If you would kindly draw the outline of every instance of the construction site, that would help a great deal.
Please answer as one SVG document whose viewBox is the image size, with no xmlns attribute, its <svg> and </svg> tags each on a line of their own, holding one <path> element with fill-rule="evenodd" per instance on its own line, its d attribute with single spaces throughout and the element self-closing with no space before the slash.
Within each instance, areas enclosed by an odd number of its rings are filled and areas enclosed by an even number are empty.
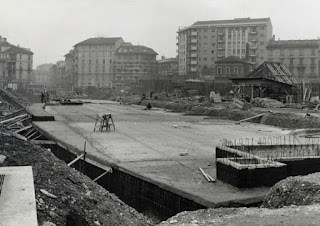
<svg viewBox="0 0 320 226">
<path fill-rule="evenodd" d="M 39 94 L 8 89 L 0 91 L 1 100 L 0 199 L 0 216 L 2 225 L 20 225 L 16 222 L 22 221 L 27 225 L 147 225 L 228 225 L 233 222 L 244 222 L 248 225 L 266 224 L 271 215 L 275 221 L 268 224 L 277 225 L 280 221 L 290 225 L 299 221 L 319 223 L 318 210 L 320 183 L 319 177 L 320 147 L 319 96 L 314 95 L 307 87 L 301 87 L 281 64 L 266 62 L 242 78 L 233 81 L 234 92 L 221 96 L 219 92 L 212 92 L 207 96 L 192 95 L 188 92 L 177 95 L 160 93 L 140 94 L 120 94 L 98 99 L 95 95 L 77 96 L 52 96 L 43 103 Z M 308 216 L 313 217 L 311 222 Z"/>
</svg>

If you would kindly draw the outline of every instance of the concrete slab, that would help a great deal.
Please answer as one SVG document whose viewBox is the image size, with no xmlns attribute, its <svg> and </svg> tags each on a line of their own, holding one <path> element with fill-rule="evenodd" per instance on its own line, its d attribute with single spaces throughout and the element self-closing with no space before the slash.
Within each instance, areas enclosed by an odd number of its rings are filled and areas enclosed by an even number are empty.
<svg viewBox="0 0 320 226">
<path fill-rule="evenodd" d="M 47 113 L 44 109 L 45 104 L 41 103 L 37 103 L 32 105 L 26 108 L 27 112 L 27 113 L 31 115 L 32 119 L 32 121 L 55 121 L 54 116 L 51 116 L 53 115 Z"/>
<path fill-rule="evenodd" d="M 0 175 L 5 175 L 4 181 L 0 197 L 0 226 L 38 226 L 37 217 L 35 196 L 32 170 L 32 166 L 21 166 L 17 167 L 0 167 Z"/>
<path fill-rule="evenodd" d="M 209 207 L 224 205 L 231 202 L 247 203 L 260 201 L 269 188 L 243 189 L 238 189 L 219 181 L 215 184 L 207 182 L 198 168 L 202 168 L 212 176 L 216 178 L 215 163 L 215 146 L 219 144 L 221 139 L 229 139 L 281 135 L 289 133 L 290 131 L 264 125 L 246 123 L 236 126 L 233 121 L 209 120 L 202 116 L 188 116 L 178 113 L 166 112 L 162 109 L 155 109 L 151 111 L 143 110 L 145 106 L 132 106 L 111 104 L 85 104 L 81 106 L 48 106 L 45 111 L 55 116 L 56 122 L 35 122 L 36 126 L 41 130 L 46 132 L 51 138 L 82 151 L 84 141 L 87 141 L 87 152 L 90 158 L 102 164 L 112 165 L 116 164 L 120 169 L 130 174 L 153 183 L 169 191 L 173 192 L 198 203 Z M 116 131 L 100 132 L 93 132 L 94 123 L 96 115 L 102 112 L 107 112 L 111 113 L 116 125 Z"/>
</svg>

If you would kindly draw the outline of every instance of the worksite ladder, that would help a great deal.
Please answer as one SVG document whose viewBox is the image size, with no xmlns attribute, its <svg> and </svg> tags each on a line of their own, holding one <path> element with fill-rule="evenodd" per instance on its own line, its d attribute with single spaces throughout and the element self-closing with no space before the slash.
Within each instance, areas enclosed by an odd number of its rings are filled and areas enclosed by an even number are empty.
<svg viewBox="0 0 320 226">
<path fill-rule="evenodd" d="M 102 132 L 104 128 L 109 131 L 112 125 L 113 128 L 115 132 L 115 125 L 111 114 L 109 113 L 99 113 L 98 115 L 97 113 L 94 129 L 95 132 L 96 128 L 97 128 Z"/>
</svg>

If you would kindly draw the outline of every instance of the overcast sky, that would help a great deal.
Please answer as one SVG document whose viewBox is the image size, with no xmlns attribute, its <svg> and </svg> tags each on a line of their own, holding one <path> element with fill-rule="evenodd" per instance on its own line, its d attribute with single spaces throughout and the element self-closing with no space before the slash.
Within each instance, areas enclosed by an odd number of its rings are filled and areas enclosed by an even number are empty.
<svg viewBox="0 0 320 226">
<path fill-rule="evenodd" d="M 1 5 L 0 22 L 0 35 L 7 38 L 10 43 L 32 49 L 34 53 L 34 67 L 44 63 L 54 63 L 59 60 L 64 60 L 64 56 L 76 43 L 92 37 L 121 37 L 127 42 L 144 45 L 154 49 L 160 56 L 171 57 L 176 57 L 176 33 L 179 26 L 187 26 L 199 20 L 211 20 L 230 19 L 242 17 L 260 18 L 269 16 L 273 25 L 273 32 L 279 39 L 315 39 L 320 37 L 320 0 L 314 0 L 191 0 L 0 0 Z"/>
</svg>

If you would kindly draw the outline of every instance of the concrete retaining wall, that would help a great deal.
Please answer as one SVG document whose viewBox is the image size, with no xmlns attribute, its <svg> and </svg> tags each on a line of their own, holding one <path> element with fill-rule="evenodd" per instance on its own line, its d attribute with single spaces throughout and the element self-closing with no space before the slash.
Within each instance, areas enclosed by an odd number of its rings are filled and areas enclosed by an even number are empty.
<svg viewBox="0 0 320 226">
<path fill-rule="evenodd" d="M 124 172 L 116 168 L 112 168 L 112 173 L 108 173 L 95 182 L 109 191 L 113 193 L 123 200 L 124 202 L 133 207 L 140 212 L 148 212 L 156 215 L 164 220 L 182 211 L 191 211 L 201 209 L 205 207 L 191 200 L 187 199 L 161 188 L 158 186 Z M 97 178 L 100 175 L 105 172 L 103 169 L 84 161 L 80 160 L 71 166 L 93 179 Z M 62 148 L 55 144 L 44 144 L 43 146 L 50 149 L 57 157 L 68 163 L 75 159 L 76 155 Z"/>
<path fill-rule="evenodd" d="M 303 159 L 299 158 L 286 159 L 276 160 L 278 161 L 286 164 L 287 166 L 287 176 L 294 176 L 303 175 L 307 175 L 311 173 L 320 172 L 320 157 L 318 158 L 307 158 Z"/>
<path fill-rule="evenodd" d="M 221 162 L 217 162 L 217 178 L 234 186 L 240 188 L 249 188 L 265 186 L 273 186 L 277 182 L 287 177 L 287 171 L 286 166 L 278 167 L 254 168 L 250 168 L 238 169 L 230 165 Z"/>
</svg>

